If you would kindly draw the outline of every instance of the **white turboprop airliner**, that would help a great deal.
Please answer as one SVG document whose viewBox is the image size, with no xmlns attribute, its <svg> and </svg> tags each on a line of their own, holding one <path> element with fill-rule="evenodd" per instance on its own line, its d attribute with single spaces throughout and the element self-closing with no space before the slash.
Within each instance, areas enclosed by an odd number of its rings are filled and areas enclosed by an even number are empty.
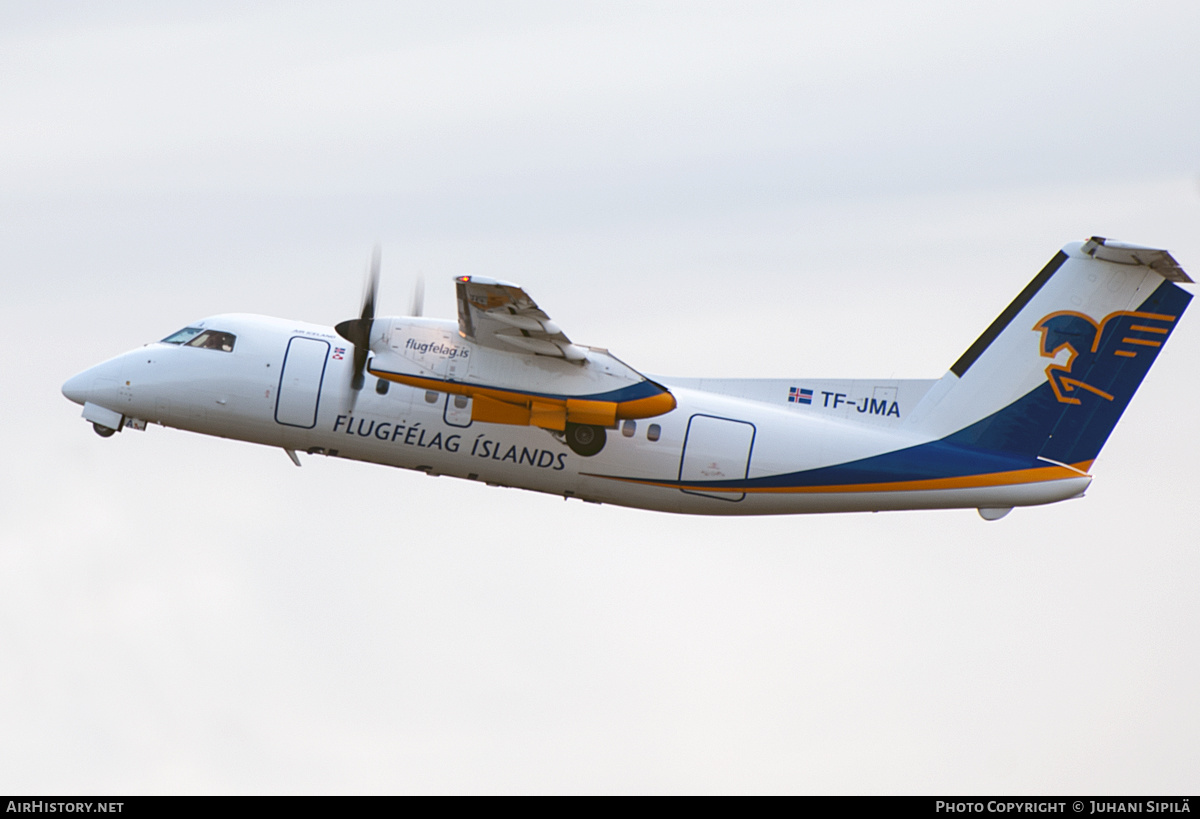
<svg viewBox="0 0 1200 819">
<path fill-rule="evenodd" d="M 283 448 L 298 466 L 297 451 L 364 461 L 599 502 L 680 513 L 746 515 L 975 507 L 986 520 L 998 519 L 1015 506 L 1044 504 L 1081 496 L 1091 482 L 1089 468 L 1192 297 L 1176 284 L 1192 281 L 1167 252 L 1094 238 L 1064 247 L 939 380 L 713 379 L 646 377 L 603 349 L 574 344 L 518 285 L 471 276 L 457 278 L 458 322 L 413 316 L 374 318 L 379 256 L 374 257 L 361 316 L 332 327 L 246 314 L 217 315 L 84 371 L 63 384 L 63 392 L 102 436 L 156 424 Z"/>
</svg>

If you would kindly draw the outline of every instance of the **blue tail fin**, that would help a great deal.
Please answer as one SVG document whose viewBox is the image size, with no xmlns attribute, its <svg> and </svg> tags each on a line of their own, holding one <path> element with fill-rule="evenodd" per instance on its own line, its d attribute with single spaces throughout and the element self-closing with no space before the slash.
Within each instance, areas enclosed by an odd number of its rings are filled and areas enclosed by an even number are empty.
<svg viewBox="0 0 1200 819">
<path fill-rule="evenodd" d="M 1039 457 L 1087 469 L 1094 460 L 1193 297 L 1174 283 L 1191 281 L 1167 252 L 1095 239 L 1065 247 L 953 366 L 941 385 L 930 393 L 928 406 L 919 407 L 920 423 L 944 430 L 948 442 L 995 451 Z"/>
</svg>

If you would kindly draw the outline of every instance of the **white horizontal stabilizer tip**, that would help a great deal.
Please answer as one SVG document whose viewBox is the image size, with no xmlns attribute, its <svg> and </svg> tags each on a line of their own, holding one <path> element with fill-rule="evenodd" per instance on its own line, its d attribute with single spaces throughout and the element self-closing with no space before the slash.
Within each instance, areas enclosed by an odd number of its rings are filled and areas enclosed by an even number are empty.
<svg viewBox="0 0 1200 819">
<path fill-rule="evenodd" d="M 1165 250 L 1118 242 L 1100 237 L 1093 237 L 1081 246 L 1081 252 L 1098 260 L 1127 265 L 1139 265 L 1149 267 L 1167 280 L 1178 283 L 1189 283 L 1193 281 L 1172 256 Z"/>
</svg>

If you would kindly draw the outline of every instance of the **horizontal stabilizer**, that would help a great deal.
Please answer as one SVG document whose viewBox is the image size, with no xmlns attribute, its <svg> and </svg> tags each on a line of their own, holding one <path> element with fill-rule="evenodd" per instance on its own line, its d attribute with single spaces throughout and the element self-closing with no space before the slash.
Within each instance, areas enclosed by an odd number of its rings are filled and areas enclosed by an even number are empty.
<svg viewBox="0 0 1200 819">
<path fill-rule="evenodd" d="M 1126 265 L 1140 265 L 1148 267 L 1169 281 L 1180 283 L 1193 283 L 1193 281 L 1167 251 L 1111 241 L 1100 237 L 1094 237 L 1082 245 L 1081 252 L 1101 261 L 1106 261 Z"/>
</svg>

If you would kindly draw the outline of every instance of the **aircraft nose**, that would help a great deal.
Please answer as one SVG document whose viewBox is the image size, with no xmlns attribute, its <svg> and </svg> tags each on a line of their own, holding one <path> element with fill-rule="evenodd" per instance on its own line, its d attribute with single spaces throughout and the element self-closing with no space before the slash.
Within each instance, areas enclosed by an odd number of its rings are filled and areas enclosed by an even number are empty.
<svg viewBox="0 0 1200 819">
<path fill-rule="evenodd" d="M 88 399 L 91 383 L 94 379 L 91 370 L 86 370 L 68 379 L 62 386 L 62 394 L 72 402 L 83 405 Z"/>
</svg>

